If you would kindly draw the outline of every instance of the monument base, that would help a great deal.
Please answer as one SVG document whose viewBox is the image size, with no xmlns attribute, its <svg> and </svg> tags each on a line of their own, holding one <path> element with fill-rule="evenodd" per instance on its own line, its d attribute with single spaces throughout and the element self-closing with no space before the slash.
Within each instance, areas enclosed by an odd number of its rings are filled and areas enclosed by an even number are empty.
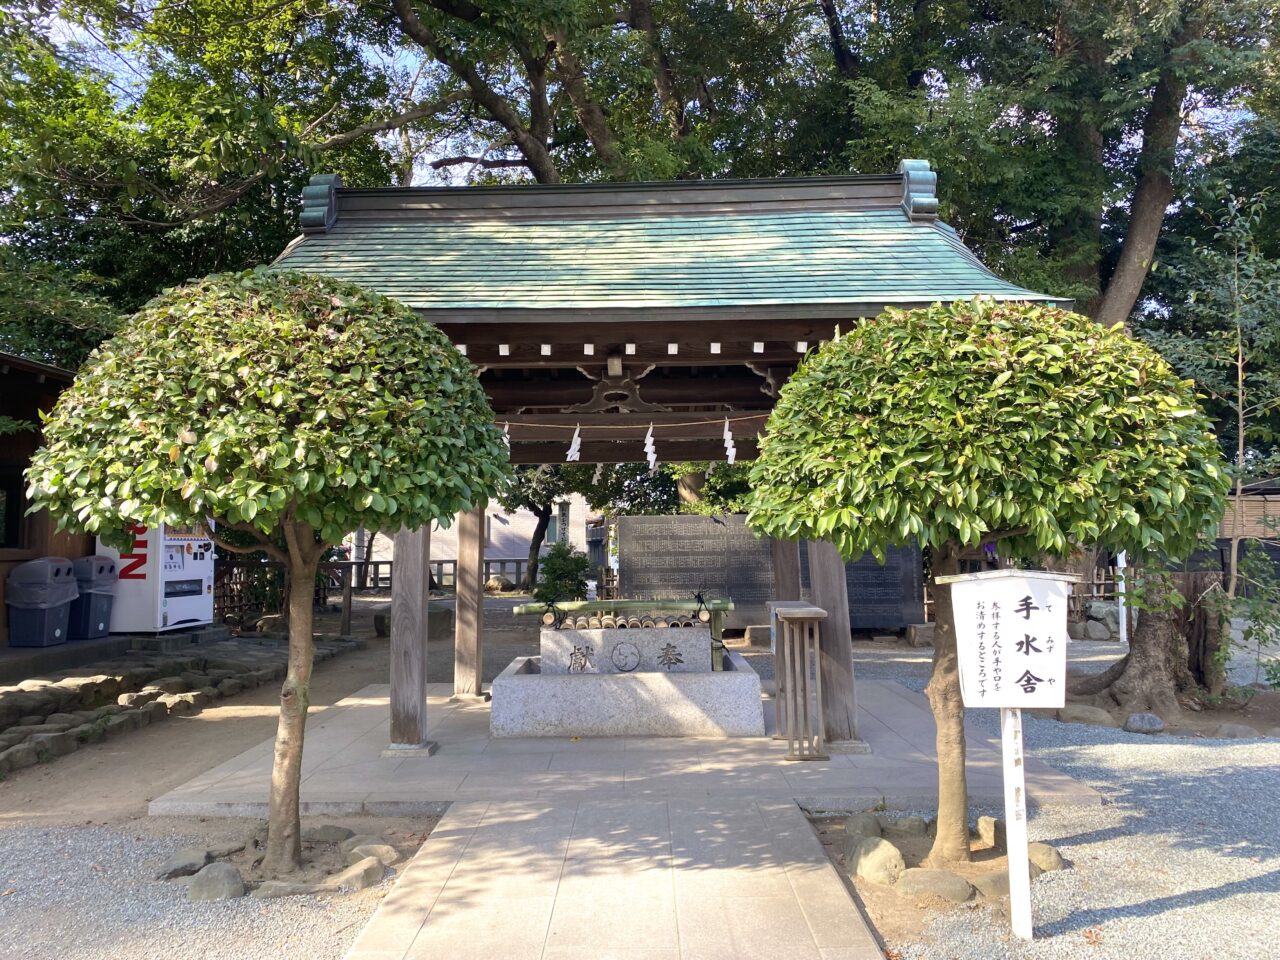
<svg viewBox="0 0 1280 960">
<path fill-rule="evenodd" d="M 492 683 L 490 730 L 494 738 L 659 736 L 670 737 L 764 737 L 765 730 L 759 677 L 740 654 L 726 651 L 723 672 L 643 672 L 587 674 L 542 674 L 539 657 L 518 657 Z"/>
</svg>

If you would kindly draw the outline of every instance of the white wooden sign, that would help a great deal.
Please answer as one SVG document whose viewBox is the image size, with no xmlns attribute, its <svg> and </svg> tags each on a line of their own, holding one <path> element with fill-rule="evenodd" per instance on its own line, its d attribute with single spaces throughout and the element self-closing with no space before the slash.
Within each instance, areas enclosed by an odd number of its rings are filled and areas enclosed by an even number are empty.
<svg viewBox="0 0 1280 960">
<path fill-rule="evenodd" d="M 1068 596 L 1076 575 L 1024 570 L 997 570 L 934 578 L 937 584 L 950 586 L 956 634 L 962 701 L 969 708 L 1000 708 L 1011 918 L 1013 934 L 1029 941 L 1033 936 L 1027 844 L 1028 840 L 1021 708 L 1026 707 L 1062 707 L 1065 702 Z"/>
<path fill-rule="evenodd" d="M 966 707 L 1060 708 L 1065 704 L 1068 596 L 1074 575 L 1022 570 L 999 570 L 939 579 L 950 583 L 956 630 L 962 697 Z"/>
</svg>

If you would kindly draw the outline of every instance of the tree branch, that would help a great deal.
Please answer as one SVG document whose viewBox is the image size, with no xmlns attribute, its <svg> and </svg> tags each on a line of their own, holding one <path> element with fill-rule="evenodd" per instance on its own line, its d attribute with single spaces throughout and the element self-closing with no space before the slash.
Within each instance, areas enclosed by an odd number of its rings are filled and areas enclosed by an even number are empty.
<svg viewBox="0 0 1280 960">
<path fill-rule="evenodd" d="M 436 115 L 450 106 L 470 98 L 467 93 L 456 91 L 429 102 L 423 103 L 381 120 L 369 122 L 310 145 L 316 150 L 329 150 L 344 146 L 366 135 L 399 128 L 413 121 Z"/>
<path fill-rule="evenodd" d="M 438 170 L 446 167 L 467 164 L 474 164 L 488 169 L 526 167 L 527 163 L 524 159 L 506 158 L 489 158 L 477 156 L 461 155 L 459 156 L 447 157 L 432 161 L 429 166 Z"/>
<path fill-rule="evenodd" d="M 438 61 L 452 70 L 466 85 L 471 92 L 471 99 L 486 110 L 490 116 L 510 133 L 513 143 L 525 158 L 528 168 L 540 183 L 558 183 L 560 179 L 545 142 L 538 139 L 524 123 L 516 110 L 481 77 L 474 64 L 447 47 L 417 15 L 412 0 L 391 0 L 391 5 L 403 34 L 418 44 Z M 453 10 L 461 10 L 470 5 L 464 0 L 440 0 L 449 8 L 441 11 L 458 16 Z"/>
<path fill-rule="evenodd" d="M 281 562 L 287 562 L 287 556 L 274 545 L 261 541 L 253 545 L 248 546 L 233 544 L 220 537 L 215 532 L 209 531 L 210 538 L 218 548 L 232 553 L 244 555 L 262 552 Z M 233 526 L 225 523 L 222 526 Z"/>
</svg>

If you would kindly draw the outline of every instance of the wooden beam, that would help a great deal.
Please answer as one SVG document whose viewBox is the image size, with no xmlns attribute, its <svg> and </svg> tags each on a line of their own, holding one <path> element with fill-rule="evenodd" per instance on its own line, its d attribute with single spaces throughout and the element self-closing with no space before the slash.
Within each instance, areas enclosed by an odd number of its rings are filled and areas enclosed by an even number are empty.
<svg viewBox="0 0 1280 960">
<path fill-rule="evenodd" d="M 765 380 L 744 366 L 739 371 L 727 372 L 720 376 L 652 375 L 637 381 L 640 395 L 645 401 L 666 406 L 724 404 L 745 411 L 770 408 L 774 399 L 764 392 Z M 554 377 L 543 375 L 530 380 L 487 375 L 480 379 L 494 411 L 510 411 L 526 408 L 562 408 L 589 401 L 593 394 L 594 381 L 574 373 L 567 376 Z"/>
<path fill-rule="evenodd" d="M 576 346 L 585 343 L 595 344 L 600 356 L 609 353 L 606 347 L 619 348 L 626 342 L 664 344 L 672 342 L 690 343 L 692 330 L 688 320 L 612 324 L 608 322 L 476 323 L 443 322 L 437 325 L 456 343 L 491 345 L 502 343 L 546 343 Z M 741 321 L 705 320 L 697 324 L 696 332 L 702 343 L 762 340 L 818 342 L 833 337 L 834 321 L 806 318 L 789 320 Z"/>
<path fill-rule="evenodd" d="M 484 588 L 485 503 L 458 515 L 458 548 L 456 577 L 454 696 L 480 696 L 482 692 Z"/>
<path fill-rule="evenodd" d="M 642 439 L 623 442 L 584 440 L 581 445 L 580 463 L 643 463 L 646 459 Z M 657 456 L 661 462 L 706 461 L 724 461 L 726 457 L 723 443 L 715 440 L 701 440 L 683 441 L 657 441 Z M 566 435 L 561 441 L 512 442 L 510 458 L 512 464 L 557 464 L 565 462 L 565 454 L 571 437 Z M 756 439 L 735 439 L 738 461 L 755 460 L 758 449 Z"/>
<path fill-rule="evenodd" d="M 854 680 L 850 620 L 845 563 L 837 548 L 827 541 L 809 541 L 808 548 L 810 579 L 813 603 L 828 612 L 820 631 L 820 660 L 824 721 L 827 740 L 835 742 L 857 740 L 856 696 Z"/>
<path fill-rule="evenodd" d="M 722 351 L 718 354 L 711 353 L 709 340 L 691 340 L 687 336 L 681 341 L 622 344 L 620 352 L 628 364 L 655 364 L 668 367 L 721 366 L 750 361 L 772 366 L 795 366 L 801 358 L 795 351 L 795 341 L 774 339 L 754 341 L 718 339 Z M 575 368 L 585 364 L 579 349 L 552 350 L 551 355 L 542 353 L 542 343 L 510 341 L 497 344 L 478 344 L 467 340 L 467 358 L 475 365 L 489 369 L 526 369 Z M 603 356 L 616 347 L 602 348 L 597 341 L 598 352 Z M 671 352 L 671 343 L 677 346 L 677 354 Z"/>
<path fill-rule="evenodd" d="M 651 426 L 655 441 L 682 441 L 722 438 L 726 417 L 730 422 L 730 429 L 735 438 L 754 438 L 763 433 L 768 417 L 767 410 L 756 413 L 730 413 L 722 416 L 714 413 L 584 413 L 512 414 L 509 420 L 498 416 L 497 421 L 508 427 L 512 442 L 563 440 L 567 444 L 576 429 L 580 429 L 584 441 L 614 442 L 644 439 Z"/>
<path fill-rule="evenodd" d="M 395 573 L 392 590 L 390 657 L 390 698 L 391 716 L 390 751 L 399 754 L 410 752 L 431 753 L 435 746 L 426 740 L 427 717 L 426 690 L 427 633 L 430 572 L 430 530 L 424 526 L 416 530 L 401 529 L 394 536 Z"/>
</svg>

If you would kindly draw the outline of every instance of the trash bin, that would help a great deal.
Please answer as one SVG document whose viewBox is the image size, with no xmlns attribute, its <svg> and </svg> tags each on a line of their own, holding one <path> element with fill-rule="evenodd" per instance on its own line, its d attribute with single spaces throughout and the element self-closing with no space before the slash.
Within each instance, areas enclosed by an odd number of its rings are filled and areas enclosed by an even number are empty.
<svg viewBox="0 0 1280 960">
<path fill-rule="evenodd" d="M 116 563 L 113 558 L 105 556 L 91 556 L 74 560 L 73 568 L 79 594 L 71 604 L 69 613 L 68 636 L 71 641 L 105 637 L 109 632 L 113 602 L 118 577 Z"/>
<path fill-rule="evenodd" d="M 16 647 L 48 647 L 66 642 L 70 607 L 78 592 L 72 564 L 67 558 L 47 557 L 21 564 L 12 570 L 7 578 L 6 599 L 9 609 L 9 645 Z"/>
</svg>

